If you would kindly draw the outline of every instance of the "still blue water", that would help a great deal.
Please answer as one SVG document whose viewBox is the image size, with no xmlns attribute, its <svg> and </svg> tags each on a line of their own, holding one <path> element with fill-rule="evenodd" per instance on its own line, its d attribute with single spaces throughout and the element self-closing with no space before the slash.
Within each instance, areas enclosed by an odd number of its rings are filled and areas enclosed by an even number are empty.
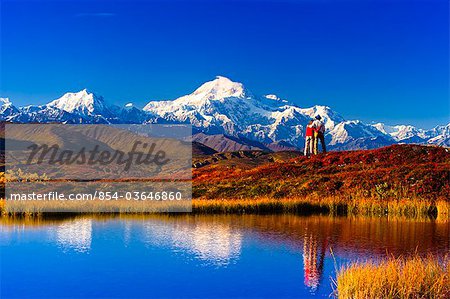
<svg viewBox="0 0 450 299">
<path fill-rule="evenodd" d="M 378 218 L 341 218 L 320 216 L 302 217 L 293 215 L 249 216 L 162 216 L 100 218 L 96 217 L 81 217 L 47 220 L 4 219 L 0 222 L 1 234 L 1 298 L 310 298 L 329 297 L 333 291 L 331 278 L 335 276 L 335 268 L 353 260 L 384 257 L 387 252 L 397 255 L 415 252 L 444 254 L 449 252 L 449 222 Z"/>
</svg>

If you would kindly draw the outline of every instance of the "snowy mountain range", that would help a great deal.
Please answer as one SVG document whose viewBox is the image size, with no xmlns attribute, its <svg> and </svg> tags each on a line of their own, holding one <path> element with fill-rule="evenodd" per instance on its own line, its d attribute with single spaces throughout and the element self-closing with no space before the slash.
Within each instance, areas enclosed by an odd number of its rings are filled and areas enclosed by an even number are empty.
<svg viewBox="0 0 450 299">
<path fill-rule="evenodd" d="M 239 144 L 246 145 L 241 148 L 248 148 L 250 140 L 262 145 L 261 149 L 286 149 L 296 147 L 301 149 L 304 145 L 304 129 L 309 120 L 317 115 L 321 116 L 326 128 L 326 141 L 331 149 L 363 149 L 374 148 L 397 143 L 414 143 L 450 146 L 450 124 L 426 130 L 407 125 L 390 126 L 382 123 L 366 124 L 358 120 L 347 120 L 327 106 L 316 106 L 309 108 L 301 108 L 272 94 L 258 96 L 246 89 L 242 83 L 234 82 L 227 78 L 219 76 L 214 80 L 205 83 L 192 93 L 174 100 L 162 101 L 151 101 L 142 109 L 136 108 L 131 102 L 122 107 L 110 104 L 103 98 L 85 89 L 75 93 L 67 93 L 58 99 L 52 101 L 45 105 L 17 107 L 7 98 L 0 98 L 0 120 L 4 121 L 24 123 L 35 122 L 41 123 L 58 122 L 74 124 L 79 123 L 188 123 L 193 125 L 195 134 L 201 134 L 193 139 L 199 142 L 203 140 L 220 140 L 219 149 L 240 149 Z M 224 144 L 225 141 L 238 144 Z M 215 138 L 207 137 L 214 134 Z M 252 144 L 251 148 L 258 147 Z"/>
</svg>

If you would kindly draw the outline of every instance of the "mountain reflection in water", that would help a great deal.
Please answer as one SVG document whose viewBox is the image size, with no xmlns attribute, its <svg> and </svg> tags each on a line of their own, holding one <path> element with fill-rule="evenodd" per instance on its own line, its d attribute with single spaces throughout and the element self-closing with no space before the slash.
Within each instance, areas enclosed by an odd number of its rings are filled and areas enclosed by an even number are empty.
<svg viewBox="0 0 450 299">
<path fill-rule="evenodd" d="M 238 229 L 233 229 L 230 223 L 226 223 L 214 222 L 210 223 L 206 222 L 170 222 L 148 221 L 142 224 L 143 234 L 142 241 L 148 244 L 168 247 L 175 252 L 183 252 L 189 254 L 202 261 L 218 266 L 225 266 L 231 262 L 239 258 L 242 240 L 242 232 Z"/>
<path fill-rule="evenodd" d="M 235 271 L 231 279 L 236 279 L 239 283 L 258 284 L 263 293 L 264 283 L 251 280 L 242 282 L 244 277 L 260 277 L 276 274 L 274 267 L 279 266 L 292 272 L 292 288 L 298 288 L 303 276 L 303 286 L 306 296 L 329 295 L 331 290 L 329 278 L 335 275 L 334 263 L 342 264 L 349 261 L 370 258 L 383 258 L 386 254 L 399 255 L 417 253 L 422 254 L 433 253 L 439 255 L 449 254 L 450 222 L 427 219 L 417 220 L 398 218 L 363 218 L 318 216 L 274 215 L 149 215 L 147 216 L 84 216 L 61 219 L 29 218 L 0 218 L 1 237 L 0 244 L 3 248 L 14 248 L 25 242 L 34 246 L 42 243 L 52 245 L 64 256 L 100 254 L 105 250 L 111 250 L 110 258 L 125 259 L 134 251 L 139 250 L 140 254 L 157 250 L 174 259 L 173 266 L 183 263 L 227 271 Z M 147 267 L 139 268 L 130 264 L 130 271 L 144 271 L 149 276 L 151 270 Z M 194 267 L 184 274 L 181 269 L 173 269 L 174 272 L 187 275 L 195 275 Z M 8 255 L 10 251 L 4 250 L 1 257 L 6 261 L 15 257 Z M 143 257 L 135 256 L 137 265 L 144 263 Z M 150 262 L 155 255 L 150 255 L 145 262 Z M 271 297 L 266 291 L 260 296 Z M 335 257 L 330 257 L 330 247 L 333 251 Z M 92 260 L 87 259 L 80 262 L 90 263 Z M 195 293 L 192 297 L 203 297 Z M 44 251 L 51 250 L 45 246 Z M 296 259 L 298 267 L 293 263 Z M 212 273 L 217 270 L 208 270 Z M 26 246 L 21 249 L 27 250 Z"/>
<path fill-rule="evenodd" d="M 55 238 L 57 243 L 64 251 L 69 250 L 74 250 L 78 252 L 89 252 L 92 240 L 92 219 L 78 219 L 76 220 L 70 220 L 62 223 L 55 228 L 55 232 L 56 234 Z"/>
</svg>

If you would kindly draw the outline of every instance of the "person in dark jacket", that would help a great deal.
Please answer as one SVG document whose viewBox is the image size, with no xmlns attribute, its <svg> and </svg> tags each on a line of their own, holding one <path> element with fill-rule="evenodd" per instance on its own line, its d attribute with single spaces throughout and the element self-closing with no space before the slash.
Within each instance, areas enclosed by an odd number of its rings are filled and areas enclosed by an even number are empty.
<svg viewBox="0 0 450 299">
<path fill-rule="evenodd" d="M 313 123 L 314 135 L 314 144 L 313 148 L 314 150 L 314 154 L 318 154 L 318 145 L 319 139 L 321 144 L 323 153 L 326 153 L 326 148 L 324 136 L 325 132 L 325 126 L 323 122 L 321 120 L 321 116 L 317 115 Z"/>
</svg>

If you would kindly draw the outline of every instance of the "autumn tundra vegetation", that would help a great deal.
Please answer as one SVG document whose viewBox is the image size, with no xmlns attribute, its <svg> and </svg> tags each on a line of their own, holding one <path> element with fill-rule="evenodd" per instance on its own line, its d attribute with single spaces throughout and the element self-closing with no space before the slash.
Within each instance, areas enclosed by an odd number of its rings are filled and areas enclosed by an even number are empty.
<svg viewBox="0 0 450 299">
<path fill-rule="evenodd" d="M 303 214 L 320 213 L 378 215 L 433 216 L 448 218 L 450 210 L 450 153 L 448 148 L 433 146 L 407 145 L 395 145 L 373 150 L 330 152 L 325 155 L 321 154 L 308 158 L 297 152 L 288 152 L 266 153 L 257 151 L 226 153 L 218 153 L 211 155 L 193 155 L 193 212 L 202 213 L 257 213 L 290 212 Z M 0 207 L 4 207 L 4 201 Z"/>
<path fill-rule="evenodd" d="M 236 211 L 247 212 L 269 212 L 273 210 L 300 212 L 346 213 L 372 215 L 384 214 L 413 216 L 424 215 L 435 215 L 448 218 L 449 212 L 450 184 L 450 153 L 448 148 L 413 145 L 395 145 L 373 150 L 333 152 L 308 158 L 300 155 L 295 156 L 278 153 L 273 154 L 265 161 L 254 164 L 255 159 L 235 158 L 223 159 L 213 163 L 206 162 L 205 166 L 194 169 L 193 176 L 194 207 L 199 211 L 228 212 Z"/>
</svg>

